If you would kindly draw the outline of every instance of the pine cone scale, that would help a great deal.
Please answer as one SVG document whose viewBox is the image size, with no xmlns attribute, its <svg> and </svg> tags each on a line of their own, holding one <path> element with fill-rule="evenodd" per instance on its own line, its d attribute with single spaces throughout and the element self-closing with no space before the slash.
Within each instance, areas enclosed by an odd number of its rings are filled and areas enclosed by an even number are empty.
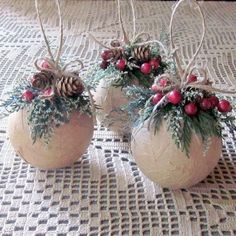
<svg viewBox="0 0 236 236">
<path fill-rule="evenodd" d="M 83 84 L 82 83 L 78 78 L 74 77 L 62 77 L 57 81 L 56 86 L 56 90 L 59 96 L 68 97 L 69 97 L 81 94 L 84 90 Z"/>
<path fill-rule="evenodd" d="M 151 51 L 149 46 L 136 46 L 138 47 L 134 47 L 131 52 L 132 57 L 136 60 L 141 62 L 148 61 L 150 59 L 151 55 Z"/>
</svg>

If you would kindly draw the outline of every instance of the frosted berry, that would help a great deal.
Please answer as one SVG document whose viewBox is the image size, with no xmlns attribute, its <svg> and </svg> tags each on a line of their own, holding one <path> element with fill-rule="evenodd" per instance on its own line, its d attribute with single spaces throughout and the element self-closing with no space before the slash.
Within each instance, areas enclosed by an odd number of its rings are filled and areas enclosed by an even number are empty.
<svg viewBox="0 0 236 236">
<path fill-rule="evenodd" d="M 176 90 L 171 91 L 168 95 L 168 98 L 169 102 L 175 105 L 181 102 L 182 98 L 181 92 L 180 91 L 175 89 Z"/>
<path fill-rule="evenodd" d="M 121 70 L 122 71 L 125 69 L 126 65 L 126 61 L 123 59 L 121 59 L 117 61 L 116 65 L 117 69 Z"/>
<path fill-rule="evenodd" d="M 230 102 L 224 99 L 220 101 L 219 102 L 218 106 L 217 106 L 219 111 L 222 112 L 230 112 L 232 110 L 232 106 L 231 106 Z"/>
<path fill-rule="evenodd" d="M 210 103 L 211 101 L 211 107 L 214 108 L 219 104 L 219 99 L 215 96 L 211 96 L 210 98 L 209 96 Z"/>
<path fill-rule="evenodd" d="M 185 113 L 190 116 L 193 116 L 197 114 L 198 110 L 198 109 L 195 103 L 192 102 L 188 103 L 188 104 L 184 106 Z"/>
<path fill-rule="evenodd" d="M 108 62 L 104 60 L 103 60 L 100 65 L 100 68 L 105 69 L 109 66 L 109 62 Z"/>
<path fill-rule="evenodd" d="M 101 54 L 101 58 L 105 61 L 107 61 L 111 59 L 112 55 L 112 54 L 111 50 L 104 50 Z"/>
<path fill-rule="evenodd" d="M 164 78 L 161 78 L 159 81 L 160 86 L 162 87 L 166 87 L 168 83 L 168 80 Z"/>
<path fill-rule="evenodd" d="M 212 104 L 209 98 L 205 98 L 200 102 L 200 106 L 202 110 L 210 110 L 208 109 L 212 108 Z"/>
<path fill-rule="evenodd" d="M 156 58 L 152 58 L 154 59 L 151 59 L 149 63 L 154 70 L 158 69 L 158 68 L 160 64 L 159 60 Z"/>
<path fill-rule="evenodd" d="M 151 90 L 155 93 L 156 93 L 160 90 L 159 89 L 158 85 L 154 84 L 151 86 Z"/>
<path fill-rule="evenodd" d="M 47 88 L 49 89 L 44 90 L 43 95 L 47 97 L 49 97 L 53 95 L 54 93 L 53 89 L 51 88 Z"/>
<path fill-rule="evenodd" d="M 155 105 L 162 99 L 163 95 L 162 93 L 157 93 L 153 96 L 152 100 L 152 104 Z"/>
<path fill-rule="evenodd" d="M 49 63 L 47 61 L 43 61 L 41 65 L 41 68 L 44 69 L 49 69 L 50 67 Z"/>
<path fill-rule="evenodd" d="M 143 63 L 141 66 L 141 72 L 146 75 L 149 74 L 150 74 L 151 70 L 152 70 L 152 66 L 148 63 Z"/>
<path fill-rule="evenodd" d="M 25 90 L 22 94 L 22 99 L 28 102 L 32 101 L 34 97 L 34 93 L 33 95 L 32 91 L 28 90 Z"/>
<path fill-rule="evenodd" d="M 197 81 L 197 76 L 193 74 L 190 74 L 188 78 L 188 83 L 192 83 Z"/>
</svg>

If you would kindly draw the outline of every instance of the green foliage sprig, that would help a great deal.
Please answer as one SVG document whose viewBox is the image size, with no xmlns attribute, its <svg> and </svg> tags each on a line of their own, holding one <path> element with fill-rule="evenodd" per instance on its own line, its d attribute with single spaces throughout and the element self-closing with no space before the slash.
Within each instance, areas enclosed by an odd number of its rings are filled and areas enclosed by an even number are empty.
<svg viewBox="0 0 236 236">
<path fill-rule="evenodd" d="M 150 119 L 150 127 L 154 127 L 154 133 L 157 133 L 163 120 L 167 121 L 167 129 L 170 133 L 174 142 L 177 146 L 179 148 L 189 156 L 189 151 L 191 140 L 193 133 L 197 134 L 202 141 L 205 153 L 209 147 L 210 138 L 214 136 L 219 137 L 223 137 L 222 132 L 225 124 L 233 134 L 235 130 L 235 117 L 228 113 L 222 113 L 215 109 L 211 109 L 204 111 L 200 109 L 196 116 L 189 116 L 184 111 L 184 105 L 189 102 L 194 101 L 197 99 L 201 99 L 205 96 L 213 95 L 200 89 L 192 88 L 182 89 L 181 94 L 183 95 L 181 104 L 175 105 L 168 103 L 153 112 L 154 106 L 151 101 L 155 93 L 149 89 L 145 89 L 134 86 L 129 86 L 125 91 L 131 102 L 124 108 L 130 113 L 135 125 L 142 125 L 146 121 Z"/>
<path fill-rule="evenodd" d="M 72 97 L 64 97 L 56 95 L 56 94 L 52 97 L 44 98 L 40 96 L 36 96 L 30 101 L 25 100 L 22 96 L 23 92 L 27 90 L 32 92 L 33 94 L 38 95 L 41 91 L 38 89 L 33 87 L 30 82 L 26 80 L 22 80 L 18 85 L 14 87 L 12 91 L 8 94 L 8 98 L 0 106 L 5 108 L 9 114 L 15 112 L 17 112 L 23 109 L 26 109 L 28 116 L 27 116 L 30 127 L 32 141 L 35 143 L 37 139 L 43 139 L 45 143 L 49 143 L 55 129 L 66 123 L 70 121 L 70 116 L 74 111 L 78 111 L 82 114 L 92 115 L 91 109 L 91 105 L 90 101 L 89 96 L 85 95 L 84 93 L 78 96 Z"/>
<path fill-rule="evenodd" d="M 101 66 L 103 64 L 97 64 L 90 70 L 86 74 L 86 80 L 87 84 L 91 87 L 96 88 L 99 83 L 101 79 L 105 79 L 110 82 L 111 86 L 124 88 L 133 84 L 137 84 L 137 83 L 141 86 L 148 88 L 154 81 L 157 76 L 165 72 L 169 67 L 170 61 L 160 59 L 160 63 L 157 69 L 153 70 L 148 74 L 145 74 L 140 71 L 140 67 L 144 61 L 142 60 L 139 61 L 134 59 L 131 54 L 132 49 L 136 46 L 133 45 L 125 45 L 121 51 L 124 53 L 119 57 L 126 61 L 126 65 L 125 70 L 119 70 L 116 65 L 117 59 L 111 58 L 105 67 Z M 153 45 L 149 45 L 150 53 L 150 58 L 160 57 L 160 53 L 161 54 L 159 45 L 155 43 L 151 44 Z"/>
</svg>

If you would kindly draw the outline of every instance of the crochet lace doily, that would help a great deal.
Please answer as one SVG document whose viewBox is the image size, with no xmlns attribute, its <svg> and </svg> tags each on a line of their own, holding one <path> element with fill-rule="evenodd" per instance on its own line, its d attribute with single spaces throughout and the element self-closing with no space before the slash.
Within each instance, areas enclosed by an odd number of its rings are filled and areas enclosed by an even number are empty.
<svg viewBox="0 0 236 236">
<path fill-rule="evenodd" d="M 213 173 L 202 182 L 192 188 L 175 191 L 160 188 L 145 177 L 139 170 L 130 153 L 128 140 L 122 138 L 102 127 L 95 128 L 95 135 L 87 153 L 71 167 L 52 171 L 44 171 L 31 167 L 16 156 L 6 136 L 6 120 L 0 120 L 0 231 L 2 236 L 19 235 L 91 235 L 179 235 L 183 236 L 200 235 L 236 235 L 236 151 L 235 139 L 225 130 L 222 157 Z M 34 1 L 28 0 L 0 0 L 0 93 L 7 91 L 19 78 L 28 77 L 34 72 L 33 60 L 46 54 L 34 7 Z M 62 5 L 65 33 L 65 45 L 63 49 L 64 59 L 80 58 L 86 66 L 85 70 L 99 59 L 100 46 L 87 37 L 86 33 L 90 32 L 102 42 L 109 43 L 109 39 L 114 39 L 120 36 L 115 1 L 63 0 Z M 202 6 L 207 20 L 207 35 L 202 49 L 198 59 L 199 63 L 206 65 L 210 77 L 214 79 L 215 83 L 231 87 L 235 86 L 236 68 L 236 2 L 204 2 Z M 155 37 L 159 37 L 160 31 L 168 26 L 173 2 L 143 1 L 136 1 L 137 19 L 137 27 L 139 31 L 148 31 Z M 191 56 L 199 41 L 200 26 L 197 18 L 187 5 L 178 13 L 179 21 L 175 22 L 176 32 L 175 39 L 186 62 Z M 52 46 L 57 46 L 58 22 L 55 6 L 48 0 L 41 0 L 42 16 Z M 130 8 L 124 5 L 124 17 L 126 21 L 126 27 L 131 28 L 131 19 Z"/>
</svg>

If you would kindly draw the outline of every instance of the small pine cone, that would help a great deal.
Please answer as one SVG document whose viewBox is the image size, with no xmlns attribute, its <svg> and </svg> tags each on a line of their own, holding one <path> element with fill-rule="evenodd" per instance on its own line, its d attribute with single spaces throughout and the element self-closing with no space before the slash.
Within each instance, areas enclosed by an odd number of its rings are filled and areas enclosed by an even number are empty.
<svg viewBox="0 0 236 236">
<path fill-rule="evenodd" d="M 51 86 L 53 82 L 54 78 L 54 76 L 52 72 L 44 70 L 42 70 L 42 71 L 35 74 L 34 75 L 31 81 L 32 86 L 41 90 L 43 90 Z"/>
<path fill-rule="evenodd" d="M 112 58 L 116 61 L 120 59 L 122 57 L 123 53 L 122 49 L 120 48 L 114 48 L 116 49 L 111 49 L 112 54 Z"/>
<path fill-rule="evenodd" d="M 65 97 L 69 97 L 81 94 L 84 90 L 84 86 L 83 85 L 78 78 L 74 77 L 62 77 L 57 81 L 56 86 L 56 90 L 58 95 L 61 96 Z"/>
<path fill-rule="evenodd" d="M 133 48 L 131 54 L 133 58 L 137 61 L 144 62 L 144 61 L 148 61 L 150 59 L 151 55 L 151 51 L 149 46 L 138 46 Z"/>
</svg>

